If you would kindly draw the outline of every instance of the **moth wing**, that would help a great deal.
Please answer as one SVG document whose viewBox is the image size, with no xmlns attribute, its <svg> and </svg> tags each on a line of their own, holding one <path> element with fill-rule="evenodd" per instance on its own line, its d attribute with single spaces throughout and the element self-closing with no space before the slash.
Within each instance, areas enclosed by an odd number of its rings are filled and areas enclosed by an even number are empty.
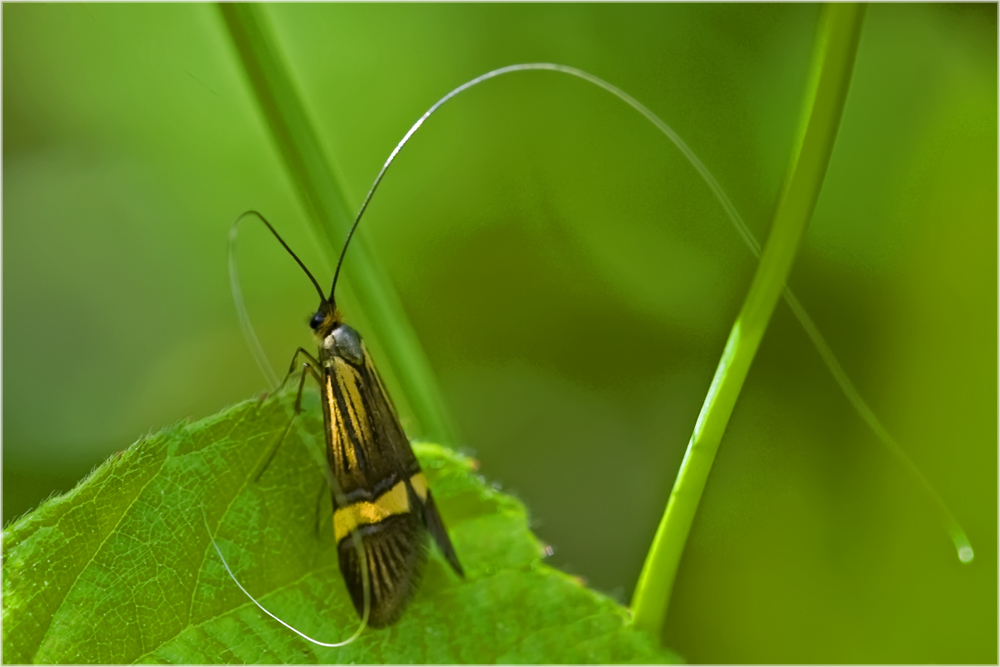
<svg viewBox="0 0 1000 667">
<path fill-rule="evenodd" d="M 366 374 L 370 379 L 369 384 L 372 388 L 374 403 L 380 411 L 392 418 L 386 420 L 386 437 L 397 450 L 402 467 L 400 472 L 408 478 L 421 471 L 419 465 L 400 424 L 398 416 L 379 374 L 365 348 L 364 353 Z M 424 499 L 419 498 L 410 484 L 407 484 L 411 508 L 415 511 L 421 511 L 423 522 L 453 569 L 460 576 L 464 577 L 464 572 L 433 499 L 429 488 Z"/>
<path fill-rule="evenodd" d="M 451 566 L 458 575 L 464 578 L 464 571 L 459 561 L 447 531 L 441 519 L 433 499 L 431 491 L 428 489 L 425 501 L 423 503 L 423 516 L 425 525 L 436 543 Z"/>
<path fill-rule="evenodd" d="M 351 500 L 359 497 L 372 501 L 395 484 L 419 471 L 419 466 L 379 377 L 366 352 L 363 365 L 357 366 L 340 357 L 335 357 L 325 376 L 327 386 L 325 410 L 330 427 L 328 431 L 328 459 L 345 495 Z"/>
<path fill-rule="evenodd" d="M 371 405 L 375 413 L 374 422 L 380 449 L 391 453 L 391 457 L 398 466 L 398 472 L 403 479 L 408 478 L 421 470 L 403 429 L 396 410 L 380 376 L 370 357 L 366 346 L 362 343 L 364 359 L 364 377 Z"/>
<path fill-rule="evenodd" d="M 392 516 L 376 524 L 363 527 L 358 529 L 368 573 L 370 597 L 369 625 L 376 628 L 390 625 L 399 617 L 418 585 L 423 564 L 426 558 L 427 539 L 421 518 L 412 512 Z M 359 616 L 364 615 L 364 585 L 359 552 L 353 539 L 349 537 L 338 543 L 339 564 L 348 591 Z"/>
</svg>

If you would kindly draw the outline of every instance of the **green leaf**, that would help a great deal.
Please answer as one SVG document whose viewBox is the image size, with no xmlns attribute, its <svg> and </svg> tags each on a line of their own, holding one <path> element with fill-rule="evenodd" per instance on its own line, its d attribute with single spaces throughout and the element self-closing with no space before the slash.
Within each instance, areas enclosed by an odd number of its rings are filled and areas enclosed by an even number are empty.
<svg viewBox="0 0 1000 667">
<path fill-rule="evenodd" d="M 486 485 L 471 460 L 435 444 L 414 445 L 468 576 L 460 580 L 433 549 L 417 593 L 398 624 L 383 630 L 366 630 L 356 642 L 340 649 L 320 648 L 301 639 L 260 612 L 232 582 L 211 545 L 209 528 L 241 583 L 267 608 L 308 635 L 330 642 L 346 639 L 359 624 L 337 569 L 322 460 L 322 426 L 315 394 L 306 394 L 306 408 L 259 482 L 252 481 L 291 413 L 291 397 L 248 401 L 199 422 L 178 425 L 146 438 L 106 462 L 68 494 L 49 501 L 5 530 L 3 542 L 3 649 L 5 662 L 197 662 L 675 662 L 675 655 L 658 649 L 647 635 L 632 628 L 628 610 L 542 562 L 543 546 L 528 529 L 527 509 L 521 502 Z"/>
</svg>

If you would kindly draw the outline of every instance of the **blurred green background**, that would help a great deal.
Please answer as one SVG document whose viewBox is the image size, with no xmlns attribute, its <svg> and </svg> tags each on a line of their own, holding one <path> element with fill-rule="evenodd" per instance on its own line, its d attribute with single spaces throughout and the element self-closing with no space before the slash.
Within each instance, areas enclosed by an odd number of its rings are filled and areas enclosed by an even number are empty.
<svg viewBox="0 0 1000 667">
<path fill-rule="evenodd" d="M 977 550 L 974 563 L 961 567 L 929 501 L 853 411 L 786 306 L 780 304 L 724 438 L 679 573 L 663 641 L 693 662 L 997 662 L 997 6 L 895 4 L 870 6 L 832 164 L 791 281 L 861 392 L 961 520 Z M 583 82 L 553 73 L 526 73 L 491 81 L 449 104 L 405 149 L 370 208 L 363 231 L 391 277 L 445 392 L 464 449 L 480 458 L 484 474 L 528 502 L 537 533 L 555 547 L 554 563 L 627 603 L 731 324 L 756 265 L 691 167 L 660 134 L 625 105 Z M 231 220 L 247 207 L 264 211 L 325 282 L 332 268 L 324 265 L 216 8 L 204 5 L 3 5 L 3 521 L 9 522 L 141 435 L 186 417 L 200 418 L 267 388 L 238 327 L 227 280 L 226 239 Z M 308 5 L 270 7 L 276 32 L 327 152 L 356 207 L 394 144 L 422 112 L 452 87 L 497 66 L 547 60 L 579 67 L 619 85 L 668 121 L 712 170 L 756 234 L 765 239 L 799 116 L 818 13 L 815 5 Z M 248 308 L 274 366 L 283 367 L 297 344 L 311 345 L 307 322 L 315 293 L 273 241 L 251 225 L 241 238 L 239 258 Z M 361 330 L 377 351 L 378 332 Z"/>
</svg>

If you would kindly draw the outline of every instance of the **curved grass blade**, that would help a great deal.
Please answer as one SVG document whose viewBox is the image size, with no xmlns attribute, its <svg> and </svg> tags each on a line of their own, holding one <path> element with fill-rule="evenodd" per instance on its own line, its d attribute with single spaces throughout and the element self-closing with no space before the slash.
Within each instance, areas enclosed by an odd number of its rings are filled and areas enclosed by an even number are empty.
<svg viewBox="0 0 1000 667">
<path fill-rule="evenodd" d="M 799 243 L 815 206 L 832 150 L 849 84 L 864 11 L 860 4 L 826 5 L 813 67 L 813 85 L 806 102 L 804 132 L 791 160 L 788 177 L 776 210 L 770 234 L 748 294 L 730 334 L 679 471 L 664 514 L 643 568 L 633 601 L 636 626 L 657 636 L 661 633 L 678 565 L 709 473 L 730 416 L 796 256 Z"/>
</svg>

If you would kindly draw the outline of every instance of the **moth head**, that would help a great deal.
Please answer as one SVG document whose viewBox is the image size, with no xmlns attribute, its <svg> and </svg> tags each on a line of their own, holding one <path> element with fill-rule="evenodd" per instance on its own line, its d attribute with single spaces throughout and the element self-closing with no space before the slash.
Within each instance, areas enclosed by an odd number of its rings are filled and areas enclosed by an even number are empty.
<svg viewBox="0 0 1000 667">
<path fill-rule="evenodd" d="M 309 324 L 317 337 L 322 343 L 329 335 L 342 321 L 340 313 L 332 303 L 324 300 L 310 320 Z"/>
</svg>

